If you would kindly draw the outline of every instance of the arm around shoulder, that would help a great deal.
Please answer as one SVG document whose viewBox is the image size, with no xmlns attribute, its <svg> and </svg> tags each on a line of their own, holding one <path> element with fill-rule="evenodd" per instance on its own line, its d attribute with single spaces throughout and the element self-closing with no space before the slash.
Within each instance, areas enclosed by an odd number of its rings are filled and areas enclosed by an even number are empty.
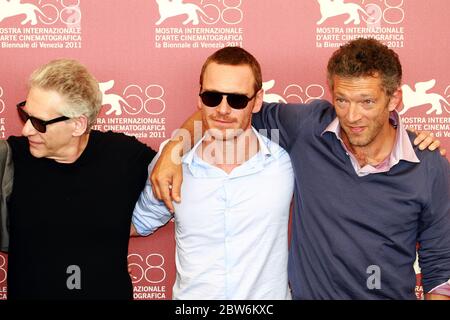
<svg viewBox="0 0 450 320">
<path fill-rule="evenodd" d="M 279 141 L 279 145 L 288 151 L 298 137 L 299 133 L 306 125 L 312 121 L 319 121 L 320 117 L 314 117 L 315 114 L 319 114 L 328 110 L 332 110 L 332 106 L 327 100 L 314 100 L 308 103 L 301 104 L 263 103 L 261 110 L 253 115 L 252 124 L 257 130 L 267 130 L 268 137 L 272 139 L 274 134 L 278 134 Z"/>
</svg>

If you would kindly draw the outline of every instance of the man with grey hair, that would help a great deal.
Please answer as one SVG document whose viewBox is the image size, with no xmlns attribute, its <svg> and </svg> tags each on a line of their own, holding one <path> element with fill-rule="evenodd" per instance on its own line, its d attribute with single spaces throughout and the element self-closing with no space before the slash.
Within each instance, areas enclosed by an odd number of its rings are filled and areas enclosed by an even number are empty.
<svg viewBox="0 0 450 320">
<path fill-rule="evenodd" d="M 17 105 L 17 110 L 23 123 L 22 137 L 9 137 L 7 141 L 11 148 L 14 167 L 14 187 L 8 204 L 10 237 L 8 269 L 8 299 L 132 299 L 132 285 L 127 269 L 127 257 L 130 225 L 133 209 L 147 178 L 147 167 L 156 153 L 135 139 L 122 134 L 91 130 L 101 108 L 102 96 L 97 82 L 84 66 L 74 60 L 60 59 L 52 61 L 38 69 L 31 75 L 27 100 Z"/>
</svg>

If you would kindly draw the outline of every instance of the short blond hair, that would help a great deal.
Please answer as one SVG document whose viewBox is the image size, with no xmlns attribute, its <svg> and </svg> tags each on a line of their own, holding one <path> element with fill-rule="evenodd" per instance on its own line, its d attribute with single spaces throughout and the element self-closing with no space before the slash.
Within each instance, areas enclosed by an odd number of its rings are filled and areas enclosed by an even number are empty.
<svg viewBox="0 0 450 320">
<path fill-rule="evenodd" d="M 98 115 L 102 106 L 102 95 L 97 81 L 89 72 L 86 67 L 77 61 L 72 59 L 56 59 L 40 67 L 31 74 L 29 81 L 30 88 L 37 88 L 56 91 L 65 99 L 66 104 L 60 107 L 59 112 L 63 115 L 72 118 L 78 117 L 83 115 L 88 118 L 87 132 L 95 123 Z"/>
</svg>

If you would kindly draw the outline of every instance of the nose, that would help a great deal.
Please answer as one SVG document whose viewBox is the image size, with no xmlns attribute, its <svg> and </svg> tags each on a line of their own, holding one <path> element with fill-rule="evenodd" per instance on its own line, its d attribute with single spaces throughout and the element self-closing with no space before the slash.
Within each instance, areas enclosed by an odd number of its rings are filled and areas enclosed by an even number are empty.
<svg viewBox="0 0 450 320">
<path fill-rule="evenodd" d="M 361 118 L 361 114 L 359 108 L 360 108 L 357 103 L 351 103 L 349 109 L 347 113 L 347 118 L 348 122 L 353 123 L 354 123 L 360 120 Z"/>
<path fill-rule="evenodd" d="M 228 104 L 226 97 L 227 96 L 223 96 L 221 103 L 216 107 L 216 111 L 220 114 L 222 115 L 226 115 L 230 113 L 231 112 L 231 108 Z"/>
<path fill-rule="evenodd" d="M 37 130 L 34 127 L 29 119 L 25 122 L 25 123 L 22 130 L 22 135 L 26 137 L 31 136 L 37 134 Z"/>
</svg>

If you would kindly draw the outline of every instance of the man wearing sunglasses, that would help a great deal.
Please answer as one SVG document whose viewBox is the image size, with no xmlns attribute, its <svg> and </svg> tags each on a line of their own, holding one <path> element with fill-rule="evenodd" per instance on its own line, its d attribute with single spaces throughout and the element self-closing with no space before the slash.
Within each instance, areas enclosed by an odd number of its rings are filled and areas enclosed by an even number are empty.
<svg viewBox="0 0 450 320">
<path fill-rule="evenodd" d="M 281 146 L 289 151 L 295 174 L 295 187 L 291 244 L 289 258 L 289 281 L 294 299 L 415 299 L 416 278 L 413 266 L 416 256 L 416 243 L 420 244 L 419 255 L 425 298 L 448 298 L 450 294 L 450 229 L 449 162 L 437 152 L 421 151 L 413 145 L 414 135 L 408 134 L 395 110 L 401 103 L 401 84 L 402 68 L 397 54 L 374 39 L 359 39 L 350 42 L 335 52 L 328 62 L 328 82 L 333 98 L 333 104 L 323 100 L 317 100 L 305 105 L 264 104 L 260 113 L 254 115 L 253 124 L 257 128 L 278 129 Z M 181 144 L 175 140 L 167 145 L 153 171 L 152 180 L 156 195 L 171 206 L 171 198 L 179 201 L 179 184 L 180 166 L 174 166 L 172 150 Z M 191 130 L 193 118 L 183 127 Z M 182 203 L 186 198 L 182 188 Z"/>
<path fill-rule="evenodd" d="M 263 97 L 261 72 L 259 64 L 253 56 L 241 48 L 225 48 L 216 52 L 206 60 L 201 71 L 198 103 L 205 132 L 202 138 L 182 160 L 184 185 L 182 189 L 183 201 L 175 205 L 176 263 L 177 275 L 173 290 L 173 299 L 290 299 L 290 293 L 287 282 L 288 234 L 289 209 L 293 190 L 293 172 L 288 153 L 275 143 L 260 135 L 251 125 L 252 113 L 259 111 Z M 137 202 L 133 215 L 132 235 L 148 235 L 171 219 L 172 215 L 163 202 L 154 198 L 149 181 Z"/>
<path fill-rule="evenodd" d="M 8 264 L 8 299 L 132 299 L 132 285 L 127 269 L 128 242 L 132 211 L 147 178 L 147 168 L 155 152 L 134 138 L 116 133 L 91 130 L 101 108 L 102 96 L 97 82 L 84 66 L 74 60 L 61 59 L 52 61 L 36 70 L 30 77 L 27 100 L 17 105 L 18 114 L 23 123 L 22 137 L 9 137 L 7 141 L 11 148 L 14 166 L 14 185 L 8 207 L 10 236 Z"/>
</svg>

